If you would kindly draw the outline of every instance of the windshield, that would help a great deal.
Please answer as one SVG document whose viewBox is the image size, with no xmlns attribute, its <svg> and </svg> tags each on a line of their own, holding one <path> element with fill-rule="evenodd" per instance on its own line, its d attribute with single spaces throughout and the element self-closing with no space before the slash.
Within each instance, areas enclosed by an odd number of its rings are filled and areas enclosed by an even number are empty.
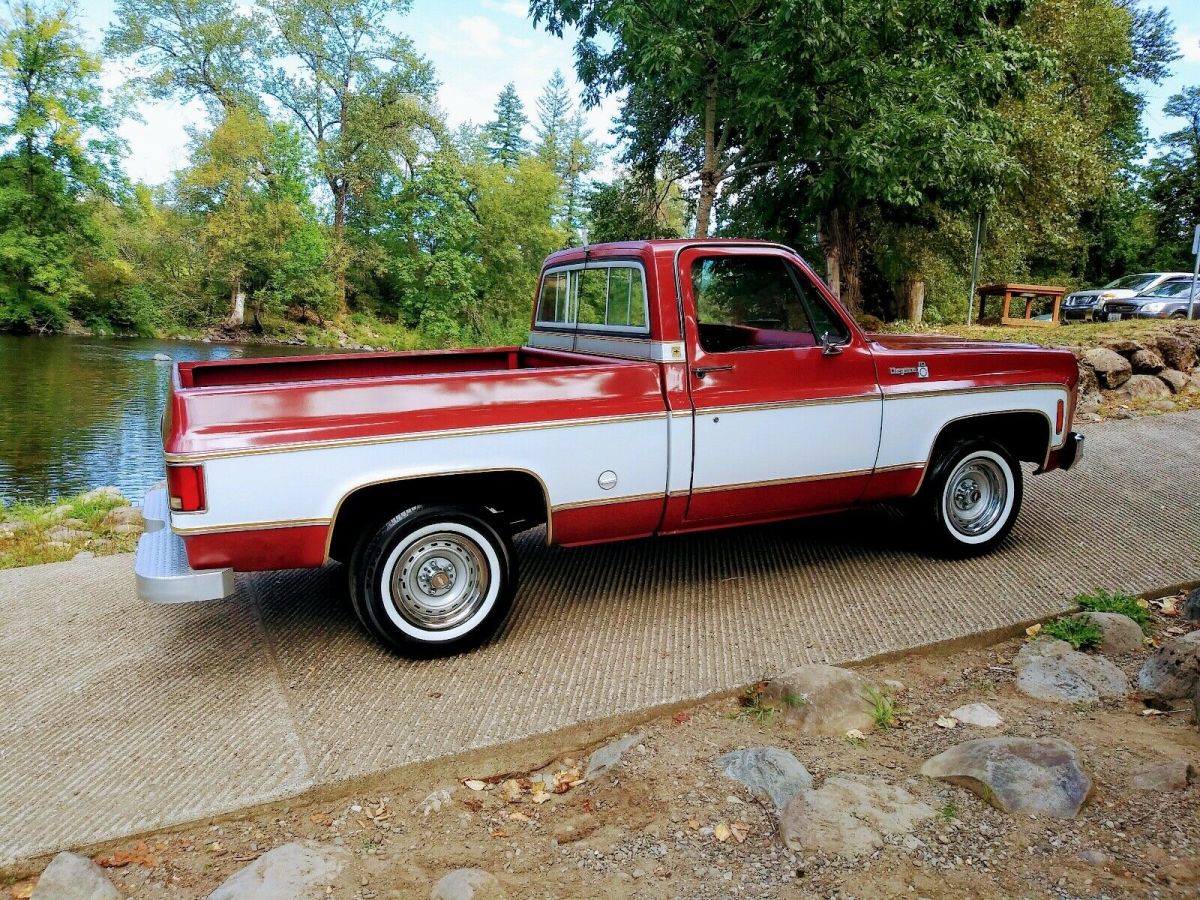
<svg viewBox="0 0 1200 900">
<path fill-rule="evenodd" d="M 1118 289 L 1141 290 L 1153 282 L 1158 276 L 1155 274 L 1141 274 L 1122 277 L 1104 285 L 1104 289 Z"/>
<path fill-rule="evenodd" d="M 1191 289 L 1191 285 L 1189 281 L 1169 281 L 1157 287 L 1145 295 L 1147 296 L 1177 298 L 1187 297 Z"/>
</svg>

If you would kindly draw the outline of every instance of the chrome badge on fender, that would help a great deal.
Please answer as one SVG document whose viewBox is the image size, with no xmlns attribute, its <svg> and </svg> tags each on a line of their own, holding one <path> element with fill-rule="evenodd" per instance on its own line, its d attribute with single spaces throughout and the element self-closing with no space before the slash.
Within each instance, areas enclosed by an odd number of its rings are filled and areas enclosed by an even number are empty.
<svg viewBox="0 0 1200 900">
<path fill-rule="evenodd" d="M 919 378 L 924 379 L 929 377 L 929 370 L 927 365 L 924 361 L 920 361 L 915 367 L 890 367 L 890 373 L 895 376 L 910 375 L 915 375 Z"/>
</svg>

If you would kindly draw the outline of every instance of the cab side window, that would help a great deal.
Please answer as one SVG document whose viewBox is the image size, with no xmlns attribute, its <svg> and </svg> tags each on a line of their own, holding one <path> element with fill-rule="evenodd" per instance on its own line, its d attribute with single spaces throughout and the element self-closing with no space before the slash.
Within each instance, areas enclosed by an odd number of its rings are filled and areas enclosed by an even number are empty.
<svg viewBox="0 0 1200 900">
<path fill-rule="evenodd" d="M 843 324 L 811 289 L 806 290 L 785 259 L 778 256 L 728 255 L 697 258 L 691 266 L 692 288 L 696 306 L 701 347 L 708 352 L 747 351 L 776 348 L 799 348 L 816 346 L 825 334 L 838 341 L 848 338 Z"/>
</svg>

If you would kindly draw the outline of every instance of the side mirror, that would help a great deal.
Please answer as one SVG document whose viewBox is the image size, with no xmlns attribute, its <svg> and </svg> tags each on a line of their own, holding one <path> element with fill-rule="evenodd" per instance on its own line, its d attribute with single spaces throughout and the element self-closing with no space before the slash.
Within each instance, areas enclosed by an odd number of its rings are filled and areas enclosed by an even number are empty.
<svg viewBox="0 0 1200 900">
<path fill-rule="evenodd" d="M 834 339 L 831 332 L 827 331 L 821 335 L 820 339 L 822 348 L 822 352 L 824 356 L 832 356 L 841 354 L 844 349 L 844 345 Z"/>
</svg>

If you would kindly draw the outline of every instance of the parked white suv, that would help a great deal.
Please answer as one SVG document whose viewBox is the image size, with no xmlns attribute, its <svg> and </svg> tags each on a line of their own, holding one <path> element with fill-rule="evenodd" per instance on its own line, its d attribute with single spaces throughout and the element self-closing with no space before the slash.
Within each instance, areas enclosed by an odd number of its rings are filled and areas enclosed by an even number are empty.
<svg viewBox="0 0 1200 900">
<path fill-rule="evenodd" d="M 1065 296 L 1061 309 L 1061 320 L 1064 325 L 1076 321 L 1104 321 L 1103 306 L 1109 301 L 1133 297 L 1150 291 L 1169 279 L 1181 277 L 1185 278 L 1190 277 L 1190 273 L 1167 272 L 1129 275 L 1119 278 L 1100 288 L 1075 292 Z M 1119 319 L 1121 314 L 1116 314 L 1112 319 Z"/>
</svg>

